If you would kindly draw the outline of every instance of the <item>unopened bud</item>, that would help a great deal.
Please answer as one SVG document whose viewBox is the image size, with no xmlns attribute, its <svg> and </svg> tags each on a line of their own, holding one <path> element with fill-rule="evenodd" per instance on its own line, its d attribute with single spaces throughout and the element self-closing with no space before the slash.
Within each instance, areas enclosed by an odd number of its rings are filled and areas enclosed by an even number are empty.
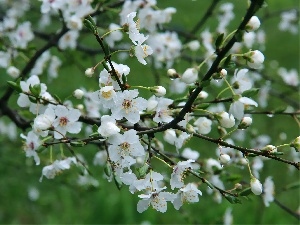
<svg viewBox="0 0 300 225">
<path fill-rule="evenodd" d="M 152 92 L 157 96 L 160 97 L 164 96 L 166 93 L 166 89 L 162 86 L 153 86 L 155 87 L 151 87 L 150 90 Z"/>
<path fill-rule="evenodd" d="M 292 147 L 297 151 L 299 152 L 300 150 L 300 136 L 299 136 L 289 145 Z"/>
<path fill-rule="evenodd" d="M 266 145 L 265 147 L 260 150 L 263 151 L 270 153 L 274 153 L 277 152 L 277 148 L 275 146 L 271 145 Z"/>
<path fill-rule="evenodd" d="M 252 177 L 250 182 L 251 190 L 255 195 L 260 195 L 262 192 L 262 185 L 260 181 L 254 177 Z"/>
<path fill-rule="evenodd" d="M 80 99 L 84 96 L 84 92 L 80 89 L 76 89 L 73 93 L 73 96 L 78 99 Z"/>
<path fill-rule="evenodd" d="M 225 165 L 228 164 L 228 163 L 230 160 L 231 159 L 229 155 L 227 154 L 220 154 L 219 159 L 221 163 L 221 164 Z"/>
<path fill-rule="evenodd" d="M 238 129 L 246 129 L 248 127 L 252 124 L 252 118 L 250 117 L 243 117 L 239 125 L 238 124 Z"/>
<path fill-rule="evenodd" d="M 85 75 L 88 77 L 92 77 L 92 76 L 94 73 L 94 68 L 92 67 L 87 69 L 86 68 Z"/>
<path fill-rule="evenodd" d="M 179 78 L 180 77 L 178 73 L 177 73 L 175 69 L 171 68 L 172 69 L 168 69 L 167 74 L 171 79 Z"/>
</svg>

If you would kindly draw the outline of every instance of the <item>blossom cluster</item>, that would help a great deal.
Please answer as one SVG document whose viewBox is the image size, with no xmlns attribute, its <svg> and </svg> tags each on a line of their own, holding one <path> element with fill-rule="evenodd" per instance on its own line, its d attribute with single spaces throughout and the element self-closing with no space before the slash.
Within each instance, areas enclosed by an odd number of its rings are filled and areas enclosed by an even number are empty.
<svg viewBox="0 0 300 225">
<path fill-rule="evenodd" d="M 271 177 L 267 177 L 264 185 L 258 180 L 266 158 L 273 158 L 280 154 L 269 138 L 262 135 L 252 139 L 250 148 L 239 147 L 249 133 L 254 118 L 251 113 L 258 108 L 263 109 L 268 105 L 267 97 L 270 90 L 267 83 L 258 94 L 255 88 L 258 82 L 263 82 L 265 32 L 260 27 L 260 19 L 253 15 L 239 33 L 229 33 L 229 24 L 234 18 L 234 3 L 222 3 L 219 8 L 218 25 L 215 31 L 203 30 L 192 40 L 184 42 L 175 31 L 163 29 L 171 20 L 176 11 L 173 7 L 159 9 L 155 0 L 125 1 L 118 14 L 119 22 L 107 24 L 104 29 L 96 17 L 98 8 L 89 1 L 43 0 L 40 4 L 41 21 L 39 31 L 28 21 L 18 23 L 21 17 L 29 10 L 29 2 L 21 1 L 21 7 L 14 3 L 4 16 L 0 26 L 0 31 L 10 44 L 6 51 L 0 50 L 0 65 L 13 80 L 8 84 L 18 92 L 17 105 L 30 113 L 29 131 L 21 133 L 21 137 L 24 141 L 23 149 L 27 157 L 32 157 L 37 165 L 50 161 L 42 170 L 41 182 L 43 177 L 51 179 L 74 166 L 83 167 L 85 172 L 78 180 L 78 184 L 93 183 L 96 187 L 98 183 L 90 177 L 83 155 L 77 154 L 67 157 L 63 156 L 48 160 L 38 151 L 43 147 L 54 146 L 58 143 L 66 145 L 66 149 L 85 146 L 90 143 L 96 144 L 100 149 L 95 155 L 93 164 L 105 167 L 105 175 L 109 181 L 114 180 L 118 187 L 127 185 L 131 193 L 138 195 L 137 211 L 141 213 L 151 207 L 160 212 L 166 212 L 169 201 L 178 211 L 184 203 L 196 203 L 204 193 L 211 195 L 216 202 L 221 202 L 223 197 L 232 199 L 243 195 L 250 189 L 254 195 L 263 195 L 264 204 L 268 206 L 274 199 L 274 183 Z M 91 65 L 81 71 L 82 79 L 88 79 L 96 76 L 95 89 L 79 86 L 70 93 L 70 99 L 62 100 L 47 87 L 54 80 L 61 78 L 64 59 L 57 52 L 45 49 L 33 63 L 32 67 L 26 72 L 20 70 L 15 62 L 29 46 L 37 36 L 43 37 L 44 29 L 58 17 L 63 21 L 63 28 L 56 33 L 57 43 L 48 42 L 62 52 L 80 50 L 94 52 L 80 42 L 86 34 L 95 35 L 105 55 L 96 65 Z M 128 56 L 135 56 L 137 61 L 144 66 L 150 64 L 155 71 L 164 71 L 164 82 L 151 86 L 146 86 L 147 81 L 140 86 L 133 85 L 134 73 L 148 81 L 143 71 L 137 71 L 127 66 Z M 249 170 L 249 176 L 245 187 L 239 183 L 227 185 L 223 176 L 230 167 Z M 204 146 L 197 146 L 197 149 L 191 149 L 190 140 L 198 137 L 218 144 L 215 155 L 207 158 L 200 156 L 200 151 L 205 151 Z M 288 86 L 296 88 L 299 84 L 297 69 L 277 68 L 278 77 Z M 200 63 L 178 66 L 178 62 L 185 51 L 189 54 L 200 54 L 204 56 Z M 282 15 L 283 19 L 279 25 L 279 29 L 297 33 L 297 28 L 287 26 L 296 18 L 292 11 Z M 240 40 L 233 45 L 224 58 L 220 59 L 218 53 L 223 50 L 229 39 L 238 36 Z M 156 158 L 167 168 L 164 173 L 154 167 Z M 289 145 L 299 150 L 299 137 Z M 15 126 L 3 130 L 10 130 L 11 139 L 15 139 Z M 210 68 L 215 69 L 208 79 L 204 75 Z M 1 128 L 7 125 L 0 121 L 0 133 L 4 133 Z M 222 33 L 217 38 L 220 43 L 213 39 L 216 33 Z M 220 62 L 217 67 L 213 68 L 216 59 Z M 43 74 L 48 74 L 48 82 L 44 80 Z M 112 59 L 114 53 L 120 57 Z M 160 131 L 163 135 L 154 135 Z M 174 149 L 172 154 L 167 149 Z M 232 68 L 232 64 L 240 66 Z"/>
</svg>

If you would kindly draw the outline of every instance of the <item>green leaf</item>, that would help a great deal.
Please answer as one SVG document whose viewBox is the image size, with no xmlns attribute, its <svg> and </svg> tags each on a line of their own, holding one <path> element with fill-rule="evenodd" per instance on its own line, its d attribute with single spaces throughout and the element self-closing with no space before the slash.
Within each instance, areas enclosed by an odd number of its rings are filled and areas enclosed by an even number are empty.
<svg viewBox="0 0 300 225">
<path fill-rule="evenodd" d="M 224 66 L 226 69 L 231 62 L 231 59 L 232 55 L 230 54 L 231 55 L 227 56 L 224 62 Z"/>
<path fill-rule="evenodd" d="M 147 173 L 149 169 L 149 165 L 147 163 L 145 164 L 141 167 L 137 168 L 138 177 L 140 178 L 144 178 Z"/>
<path fill-rule="evenodd" d="M 224 197 L 232 204 L 242 204 L 241 200 L 238 198 L 228 194 L 224 194 Z"/>
<path fill-rule="evenodd" d="M 98 134 L 98 128 L 99 128 L 95 123 L 92 127 L 92 131 L 95 133 L 96 131 Z"/>
<path fill-rule="evenodd" d="M 212 104 L 208 103 L 199 103 L 201 104 L 197 105 L 197 108 L 200 109 L 206 109 Z"/>
<path fill-rule="evenodd" d="M 249 187 L 245 189 L 238 193 L 240 197 L 241 196 L 247 196 L 251 194 L 252 194 L 251 187 Z"/>
<path fill-rule="evenodd" d="M 38 97 L 39 97 L 39 96 L 41 92 L 41 85 L 40 84 L 36 84 L 33 86 L 30 85 L 29 88 L 30 91 L 33 96 Z"/>
<path fill-rule="evenodd" d="M 13 89 L 19 93 L 22 93 L 22 89 L 21 89 L 20 85 L 15 82 L 11 81 L 7 81 L 8 85 Z"/>
<path fill-rule="evenodd" d="M 93 18 L 89 15 L 88 15 L 86 19 L 92 24 L 94 28 L 97 26 Z"/>
<path fill-rule="evenodd" d="M 271 111 L 275 112 L 273 113 L 280 113 L 284 112 L 287 108 L 287 106 L 281 106 Z"/>
<path fill-rule="evenodd" d="M 82 141 L 73 141 L 75 142 L 70 142 L 70 145 L 76 147 L 84 147 L 82 146 L 86 145 L 86 143 Z"/>
<path fill-rule="evenodd" d="M 120 178 L 117 174 L 117 173 L 114 172 L 113 176 L 114 178 L 115 183 L 118 189 L 120 190 L 122 186 L 122 182 Z"/>
<path fill-rule="evenodd" d="M 93 25 L 88 19 L 84 19 L 83 23 L 87 29 L 88 28 L 91 32 L 95 33 L 96 29 Z"/>
<path fill-rule="evenodd" d="M 37 98 L 36 98 L 32 96 L 28 96 L 28 97 L 30 101 L 30 102 L 35 103 L 39 102 L 38 101 Z"/>
<path fill-rule="evenodd" d="M 105 174 L 109 177 L 111 177 L 112 173 L 112 169 L 111 164 L 107 161 L 105 165 L 104 170 Z"/>
<path fill-rule="evenodd" d="M 242 93 L 242 96 L 247 97 L 253 97 L 257 95 L 259 91 L 259 88 L 253 88 L 248 90 L 247 90 Z"/>
<path fill-rule="evenodd" d="M 237 174 L 232 174 L 224 179 L 227 180 L 225 181 L 232 182 L 236 183 L 240 181 L 241 181 L 242 177 L 241 175 Z"/>
<path fill-rule="evenodd" d="M 284 189 L 286 190 L 295 189 L 300 187 L 300 181 L 296 181 L 298 182 L 294 182 L 290 184 L 286 185 Z"/>
<path fill-rule="evenodd" d="M 221 46 L 221 45 L 223 41 L 224 37 L 224 33 L 223 33 L 221 34 L 217 37 L 217 38 L 215 42 L 215 46 L 217 50 L 218 49 L 223 46 Z"/>
<path fill-rule="evenodd" d="M 235 34 L 236 41 L 238 42 L 242 42 L 243 39 L 244 31 L 240 30 L 238 30 Z"/>
<path fill-rule="evenodd" d="M 58 95 L 54 94 L 53 93 L 53 98 L 59 103 L 61 103 L 62 102 Z"/>
</svg>

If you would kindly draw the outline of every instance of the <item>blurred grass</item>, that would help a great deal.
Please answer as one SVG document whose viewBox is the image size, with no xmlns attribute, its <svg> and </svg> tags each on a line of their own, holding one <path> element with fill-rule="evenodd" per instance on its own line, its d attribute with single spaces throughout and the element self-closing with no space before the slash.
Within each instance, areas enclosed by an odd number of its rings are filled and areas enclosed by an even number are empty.
<svg viewBox="0 0 300 225">
<path fill-rule="evenodd" d="M 126 186 L 119 191 L 113 183 L 109 183 L 102 177 L 103 169 L 92 165 L 92 160 L 97 150 L 93 147 L 87 147 L 76 150 L 85 156 L 95 177 L 100 181 L 100 189 L 92 189 L 78 188 L 75 184 L 78 171 L 75 169 L 65 172 L 53 180 L 44 179 L 42 183 L 38 181 L 41 174 L 42 166 L 34 166 L 31 159 L 26 159 L 21 149 L 21 140 L 11 143 L 4 137 L 0 137 L 1 146 L 0 151 L 0 197 L 1 201 L 0 208 L 0 224 L 7 224 L 107 224 L 139 224 L 144 221 L 149 221 L 153 224 L 222 224 L 222 217 L 227 207 L 233 208 L 234 224 L 294 224 L 298 222 L 273 203 L 268 209 L 264 207 L 260 198 L 252 195 L 250 201 L 243 201 L 243 205 L 232 205 L 223 200 L 222 204 L 215 203 L 210 196 L 206 194 L 206 189 L 204 185 L 200 187 L 203 193 L 198 204 L 184 205 L 180 211 L 176 211 L 170 203 L 166 214 L 162 214 L 150 209 L 140 215 L 136 210 L 138 197 L 130 194 Z M 299 68 L 299 35 L 294 36 L 284 32 L 278 32 L 277 25 L 280 19 L 273 18 L 263 21 L 262 26 L 268 36 L 266 42 L 266 49 L 264 53 L 266 57 L 266 63 L 276 59 L 282 65 L 288 68 Z M 96 56 L 91 59 L 86 59 L 81 56 L 70 51 L 61 59 L 71 66 L 60 69 L 60 78 L 55 80 L 49 86 L 49 92 L 58 93 L 60 97 L 64 98 L 70 95 L 80 84 L 87 89 L 94 89 L 98 87 L 97 77 L 90 79 L 84 76 L 84 69 L 94 64 L 101 56 Z M 172 5 L 177 8 L 177 13 L 173 17 L 171 25 L 183 30 L 189 30 L 204 12 L 210 1 L 191 0 L 183 0 L 179 1 L 159 1 L 158 6 L 162 8 Z M 260 134 L 271 132 L 272 140 L 279 140 L 279 133 L 284 132 L 289 136 L 297 132 L 297 126 L 292 119 L 281 116 L 270 118 L 266 116 L 255 115 L 253 123 L 262 124 L 258 127 Z M 263 174 L 273 174 L 276 185 L 276 192 L 280 193 L 284 185 L 299 178 L 295 173 L 286 174 L 286 165 L 276 162 L 269 162 L 264 165 Z M 131 69 L 129 83 L 136 85 L 147 82 L 149 86 L 155 83 L 150 69 L 138 64 L 127 61 Z M 269 9 L 263 9 L 258 15 L 263 15 L 267 10 L 271 12 L 283 9 L 299 7 L 299 2 L 295 0 L 269 0 Z M 193 149 L 199 150 L 202 157 L 215 156 L 216 146 L 201 140 L 194 140 L 190 143 Z M 296 189 L 276 196 L 280 201 L 296 210 L 299 205 L 299 193 Z M 246 1 L 235 1 L 236 19 L 245 12 Z M 28 187 L 36 187 L 40 193 L 40 197 L 35 201 L 31 201 L 28 197 Z M 162 80 L 166 79 L 165 71 L 159 70 Z M 233 28 L 238 24 L 239 20 L 235 20 L 229 25 Z M 183 70 L 187 65 L 176 65 Z M 213 22 L 214 18 L 210 18 L 209 23 Z M 47 82 L 46 78 L 42 78 L 43 82 Z M 245 180 L 248 176 L 245 171 Z M 14 100 L 9 102 L 13 105 Z"/>
</svg>

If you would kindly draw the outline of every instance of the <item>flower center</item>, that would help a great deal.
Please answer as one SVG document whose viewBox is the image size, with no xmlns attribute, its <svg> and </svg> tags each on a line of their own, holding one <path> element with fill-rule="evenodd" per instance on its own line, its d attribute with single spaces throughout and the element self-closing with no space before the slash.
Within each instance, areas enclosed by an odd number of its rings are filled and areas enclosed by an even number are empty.
<svg viewBox="0 0 300 225">
<path fill-rule="evenodd" d="M 110 99 L 112 95 L 111 92 L 112 91 L 106 91 L 108 92 L 102 91 L 101 94 L 102 97 L 106 99 Z"/>
<path fill-rule="evenodd" d="M 131 102 L 133 101 L 129 100 L 124 100 L 122 104 L 122 106 L 124 109 L 128 109 L 131 108 Z"/>
<path fill-rule="evenodd" d="M 60 126 L 66 126 L 68 122 L 68 118 L 64 117 L 61 117 L 59 121 Z"/>
<path fill-rule="evenodd" d="M 130 144 L 127 142 L 122 142 L 124 143 L 120 144 L 120 147 L 123 149 L 121 150 L 128 151 L 130 147 Z"/>
</svg>

